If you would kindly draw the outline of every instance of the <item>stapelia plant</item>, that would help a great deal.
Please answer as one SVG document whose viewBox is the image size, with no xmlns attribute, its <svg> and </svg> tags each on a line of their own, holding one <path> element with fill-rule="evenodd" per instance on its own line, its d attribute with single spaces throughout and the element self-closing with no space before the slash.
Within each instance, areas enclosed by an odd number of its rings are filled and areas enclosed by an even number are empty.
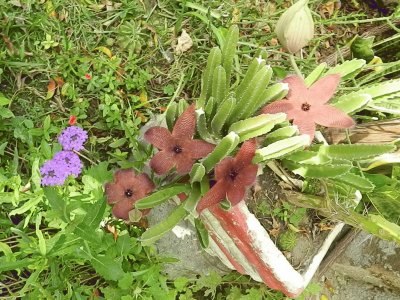
<svg viewBox="0 0 400 300">
<path fill-rule="evenodd" d="M 142 174 L 136 175 L 134 171 L 129 169 L 117 171 L 114 176 L 114 181 L 105 185 L 105 190 L 107 198 L 109 204 L 113 205 L 112 211 L 114 216 L 125 220 L 129 220 L 129 214 L 134 208 L 135 202 L 153 191 L 155 187 L 154 183 L 150 179 L 147 174 Z M 144 217 L 150 210 L 144 210 L 140 212 Z"/>
<path fill-rule="evenodd" d="M 257 164 L 252 163 L 252 159 L 254 158 L 256 147 L 256 143 L 254 139 L 242 143 L 243 144 L 235 157 L 227 157 L 215 166 L 215 178 L 216 182 L 210 190 L 206 193 L 197 206 L 197 211 L 200 212 L 206 208 L 213 206 L 226 198 L 233 205 L 235 205 L 244 199 L 246 188 L 247 186 L 251 186 L 255 182 L 257 174 L 258 168 Z"/>
<path fill-rule="evenodd" d="M 192 104 L 178 119 L 171 134 L 167 128 L 157 126 L 147 130 L 145 134 L 145 139 L 150 143 L 160 150 L 151 160 L 150 163 L 151 168 L 159 175 L 165 174 L 175 166 L 177 171 L 180 174 L 187 174 L 191 169 L 195 160 L 206 156 L 214 149 L 215 145 L 209 143 L 202 140 L 196 140 L 192 138 L 195 132 L 196 117 L 195 119 L 195 108 Z"/>
<path fill-rule="evenodd" d="M 366 171 L 381 155 L 396 150 L 395 144 L 354 145 L 350 144 L 330 145 L 324 141 L 310 145 L 315 131 L 315 123 L 329 127 L 348 128 L 356 123 L 349 115 L 361 110 L 388 106 L 387 102 L 390 96 L 400 93 L 400 81 L 396 80 L 364 87 L 349 94 L 339 89 L 343 85 L 351 85 L 354 77 L 364 69 L 365 61 L 357 59 L 329 68 L 324 64 L 317 66 L 304 80 L 297 76 L 290 76 L 281 82 L 275 78 L 271 67 L 266 64 L 266 53 L 262 51 L 250 63 L 242 79 L 231 87 L 231 78 L 239 33 L 237 26 L 231 26 L 221 46 L 211 50 L 202 79 L 201 93 L 195 104 L 188 106 L 184 100 L 170 103 L 164 115 L 167 127 L 153 127 L 146 131 L 145 139 L 159 150 L 148 163 L 157 175 L 175 174 L 153 180 L 161 183 L 153 187 L 148 176 L 131 174 L 132 182 L 121 178 L 118 170 L 114 183 L 106 186 L 107 200 L 117 206 L 122 200 L 123 211 L 113 212 L 118 217 L 126 217 L 133 208 L 140 210 L 149 209 L 173 198 L 177 206 L 167 218 L 144 232 L 141 239 L 144 245 L 152 244 L 184 218 L 191 220 L 198 227 L 199 239 L 204 247 L 210 245 L 207 230 L 211 232 L 214 249 L 228 261 L 227 265 L 266 283 L 290 296 L 295 296 L 304 288 L 302 276 L 293 269 L 269 238 L 267 233 L 247 209 L 245 202 L 245 191 L 255 182 L 258 171 L 268 165 L 285 180 L 294 173 L 304 179 L 304 186 L 310 178 L 321 183 L 313 196 L 297 191 L 288 193 L 295 204 L 315 208 L 327 213 L 327 207 L 335 207 L 339 198 L 343 206 L 337 207 L 334 215 L 340 219 L 386 238 L 400 241 L 400 229 L 378 215 L 366 216 L 354 210 L 357 203 L 352 196 L 356 194 L 373 195 L 376 185 L 381 184 L 382 177 L 371 176 Z M 274 264 L 289 270 L 297 281 L 295 288 L 289 289 L 285 275 L 269 268 Z M 142 192 L 139 181 L 133 184 L 136 175 L 146 179 L 147 190 Z M 288 173 L 277 172 L 276 164 L 286 168 Z M 269 249 L 277 260 L 268 260 Z M 327 205 L 326 201 L 334 196 L 336 200 Z M 198 219 L 206 221 L 205 227 Z M 261 249 L 262 245 L 267 245 L 268 249 Z M 234 237 L 228 242 L 229 234 Z M 286 120 L 293 120 L 294 126 Z"/>
<path fill-rule="evenodd" d="M 314 138 L 316 124 L 328 127 L 341 128 L 348 128 L 355 125 L 355 121 L 339 109 L 331 105 L 326 104 L 333 96 L 340 81 L 340 75 L 336 74 L 330 74 L 316 81 L 311 87 L 307 88 L 303 79 L 298 76 L 289 76 L 282 81 L 288 84 L 289 92 L 284 100 L 276 101 L 266 106 L 262 109 L 262 113 L 275 113 L 282 112 L 286 113 L 289 120 L 293 120 L 293 124 L 298 126 L 299 132 L 310 136 L 310 144 Z"/>
</svg>

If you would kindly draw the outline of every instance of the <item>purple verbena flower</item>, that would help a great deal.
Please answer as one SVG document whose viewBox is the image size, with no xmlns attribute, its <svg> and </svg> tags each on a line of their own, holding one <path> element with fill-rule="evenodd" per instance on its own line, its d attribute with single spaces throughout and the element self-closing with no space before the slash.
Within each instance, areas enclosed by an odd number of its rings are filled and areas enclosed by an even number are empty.
<svg viewBox="0 0 400 300">
<path fill-rule="evenodd" d="M 64 150 L 72 150 L 79 151 L 83 149 L 83 145 L 87 139 L 88 136 L 86 131 L 79 127 L 75 126 L 69 126 L 61 132 L 60 136 L 58 137 L 58 141 L 62 146 Z"/>
<path fill-rule="evenodd" d="M 60 168 L 59 162 L 52 159 L 52 160 L 47 161 L 40 169 L 41 177 L 42 175 L 41 184 L 44 186 L 50 186 L 63 185 L 69 174 L 68 174 L 66 169 L 62 168 Z"/>
<path fill-rule="evenodd" d="M 60 169 L 62 169 L 66 171 L 68 175 L 72 175 L 76 178 L 81 172 L 82 168 L 82 164 L 77 154 L 71 151 L 60 151 L 55 154 L 52 160 L 56 161 L 59 168 Z"/>
</svg>

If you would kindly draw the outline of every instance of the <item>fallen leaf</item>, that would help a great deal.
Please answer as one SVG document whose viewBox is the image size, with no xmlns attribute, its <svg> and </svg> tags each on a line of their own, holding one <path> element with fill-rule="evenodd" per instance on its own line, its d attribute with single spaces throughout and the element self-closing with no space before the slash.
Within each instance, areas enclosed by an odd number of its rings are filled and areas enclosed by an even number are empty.
<svg viewBox="0 0 400 300">
<path fill-rule="evenodd" d="M 149 105 L 148 100 L 147 92 L 144 90 L 142 90 L 139 96 L 139 99 L 142 104 L 146 107 L 150 107 L 150 103 Z"/>
<path fill-rule="evenodd" d="M 176 47 L 175 50 L 176 53 L 181 54 L 187 51 L 193 46 L 193 42 L 191 38 L 187 32 L 183 29 L 182 32 L 181 36 L 178 38 L 178 42 Z"/>
<path fill-rule="evenodd" d="M 52 1 L 51 0 L 47 0 L 45 3 L 46 9 L 47 14 L 51 17 L 53 18 L 57 18 L 58 16 L 57 12 L 56 12 Z"/>
<path fill-rule="evenodd" d="M 51 78 L 47 87 L 47 91 L 46 100 L 47 100 L 53 97 L 55 93 L 56 86 L 56 82 L 52 79 Z"/>
<path fill-rule="evenodd" d="M 109 58 L 113 58 L 111 57 L 113 56 L 111 50 L 106 47 L 102 46 L 96 48 L 93 50 L 97 50 L 102 52 L 108 56 Z"/>
<path fill-rule="evenodd" d="M 9 50 L 11 54 L 14 54 L 15 50 L 14 52 L 14 47 L 9 37 L 5 35 L 2 35 L 3 40 L 6 45 L 7 49 Z"/>
<path fill-rule="evenodd" d="M 279 228 L 274 228 L 268 231 L 269 235 L 275 238 L 277 238 L 279 234 L 280 230 Z"/>
<path fill-rule="evenodd" d="M 57 87 L 61 87 L 59 88 L 63 87 L 64 83 L 64 80 L 60 77 L 55 77 L 54 79 L 57 84 Z"/>
<path fill-rule="evenodd" d="M 328 19 L 329 18 L 333 15 L 335 9 L 335 5 L 336 1 L 330 1 L 322 5 L 319 11 L 320 11 L 320 15 L 324 18 Z"/>
<path fill-rule="evenodd" d="M 118 236 L 118 232 L 116 228 L 114 227 L 116 226 L 111 225 L 107 225 L 107 230 L 114 235 L 113 236 L 113 237 L 115 241 L 117 240 Z"/>
<path fill-rule="evenodd" d="M 269 42 L 270 46 L 274 46 L 278 45 L 278 40 L 276 38 L 272 38 Z"/>
<path fill-rule="evenodd" d="M 135 111 L 136 116 L 140 118 L 142 123 L 146 123 L 147 122 L 147 118 L 148 117 L 144 116 L 144 114 L 138 111 Z"/>
</svg>

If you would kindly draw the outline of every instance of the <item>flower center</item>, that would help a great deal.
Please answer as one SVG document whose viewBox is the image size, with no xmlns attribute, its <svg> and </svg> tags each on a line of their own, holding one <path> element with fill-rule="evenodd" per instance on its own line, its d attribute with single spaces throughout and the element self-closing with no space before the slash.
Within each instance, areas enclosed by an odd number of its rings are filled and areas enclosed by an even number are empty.
<svg viewBox="0 0 400 300">
<path fill-rule="evenodd" d="M 173 149 L 173 151 L 177 154 L 181 153 L 182 152 L 182 148 L 178 145 L 176 145 Z"/>
<path fill-rule="evenodd" d="M 71 136 L 71 140 L 74 141 L 76 141 L 78 139 L 78 135 L 76 134 L 75 134 Z"/>
<path fill-rule="evenodd" d="M 131 189 L 127 189 L 126 191 L 125 189 L 125 196 L 129 198 L 133 196 L 133 191 Z"/>
<path fill-rule="evenodd" d="M 301 109 L 304 111 L 309 111 L 311 106 L 311 105 L 306 102 L 301 105 Z"/>
<path fill-rule="evenodd" d="M 230 180 L 235 180 L 236 176 L 237 178 L 238 172 L 238 171 L 234 169 L 231 169 L 228 176 L 232 179 Z"/>
</svg>

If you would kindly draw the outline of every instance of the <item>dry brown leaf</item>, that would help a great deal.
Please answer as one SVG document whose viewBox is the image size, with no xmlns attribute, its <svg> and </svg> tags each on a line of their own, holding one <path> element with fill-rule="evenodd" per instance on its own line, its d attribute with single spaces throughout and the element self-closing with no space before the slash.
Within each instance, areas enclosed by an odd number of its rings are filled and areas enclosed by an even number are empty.
<svg viewBox="0 0 400 300">
<path fill-rule="evenodd" d="M 178 38 L 178 42 L 176 46 L 175 51 L 176 53 L 181 54 L 187 51 L 193 46 L 193 42 L 191 38 L 187 32 L 183 28 L 181 36 Z"/>
<path fill-rule="evenodd" d="M 319 11 L 320 15 L 324 18 L 328 19 L 329 18 L 333 15 L 335 8 L 335 2 L 337 1 L 330 1 L 322 5 Z"/>
<path fill-rule="evenodd" d="M 56 82 L 52 79 L 51 78 L 47 87 L 47 91 L 46 100 L 47 100 L 53 97 L 55 92 L 56 86 Z"/>
<path fill-rule="evenodd" d="M 107 225 L 107 230 L 114 235 L 113 236 L 113 237 L 115 241 L 117 240 L 118 236 L 118 232 L 116 228 L 114 227 L 116 226 L 111 225 Z"/>
</svg>

